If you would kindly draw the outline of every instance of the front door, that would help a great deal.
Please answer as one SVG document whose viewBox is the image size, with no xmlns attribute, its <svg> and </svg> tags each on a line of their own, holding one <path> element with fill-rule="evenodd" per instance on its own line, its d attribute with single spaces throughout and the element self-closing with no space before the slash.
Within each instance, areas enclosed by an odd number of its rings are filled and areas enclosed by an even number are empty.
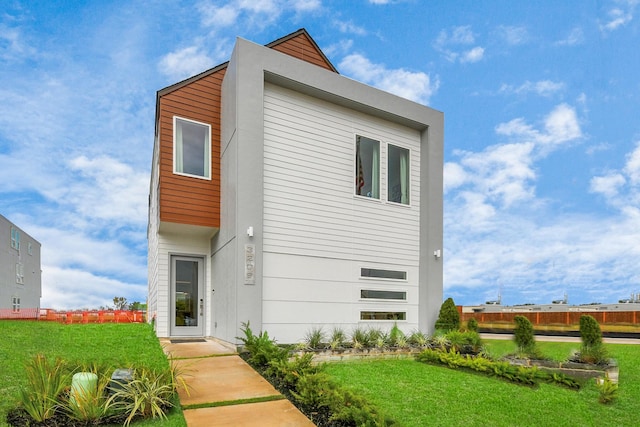
<svg viewBox="0 0 640 427">
<path fill-rule="evenodd" d="M 200 258 L 177 256 L 171 256 L 171 336 L 204 336 L 204 296 L 203 289 L 204 273 L 204 260 Z"/>
</svg>

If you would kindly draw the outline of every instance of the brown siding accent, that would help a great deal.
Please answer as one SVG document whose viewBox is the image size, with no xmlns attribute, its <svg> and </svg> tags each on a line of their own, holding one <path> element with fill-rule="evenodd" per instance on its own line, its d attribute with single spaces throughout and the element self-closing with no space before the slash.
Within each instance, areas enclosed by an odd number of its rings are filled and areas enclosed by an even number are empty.
<svg viewBox="0 0 640 427">
<path fill-rule="evenodd" d="M 222 69 L 164 95 L 159 99 L 159 123 L 160 189 L 159 193 L 160 207 L 160 220 L 170 222 L 210 227 L 220 227 L 220 100 L 222 79 L 226 70 Z M 173 116 L 178 116 L 211 125 L 211 180 L 200 179 L 173 174 Z"/>
<path fill-rule="evenodd" d="M 327 62 L 325 57 L 318 50 L 316 46 L 306 33 L 304 32 L 300 34 L 272 47 L 275 50 L 329 70 L 334 71 L 333 66 Z"/>
<path fill-rule="evenodd" d="M 221 85 L 227 66 L 223 64 L 218 67 L 165 89 L 159 92 L 158 108 L 159 172 L 159 209 L 161 221 L 209 227 L 220 227 L 220 143 Z M 211 180 L 206 180 L 173 174 L 173 116 L 178 116 L 211 125 Z M 275 50 L 335 72 L 332 65 L 305 31 L 302 30 L 269 45 Z"/>
</svg>

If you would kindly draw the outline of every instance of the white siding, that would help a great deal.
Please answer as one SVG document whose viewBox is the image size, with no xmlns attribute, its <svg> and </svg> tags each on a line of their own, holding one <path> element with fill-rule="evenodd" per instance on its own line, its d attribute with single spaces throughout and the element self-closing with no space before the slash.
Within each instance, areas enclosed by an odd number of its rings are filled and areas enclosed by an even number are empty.
<svg viewBox="0 0 640 427">
<path fill-rule="evenodd" d="M 407 331 L 418 326 L 418 286 L 420 186 L 419 166 L 420 154 L 420 134 L 415 130 L 378 119 L 270 84 L 265 84 L 264 108 L 264 216 L 263 327 L 282 342 L 299 341 L 312 326 L 337 325 L 347 329 L 360 323 L 360 311 L 407 311 L 407 320 L 397 324 Z M 381 201 L 354 196 L 355 145 L 356 134 L 381 141 L 380 189 Z M 387 143 L 411 149 L 410 207 L 386 202 L 386 177 Z M 408 292 L 408 300 L 404 302 L 376 301 L 362 301 L 359 294 L 362 288 L 399 290 Z M 407 281 L 391 281 L 359 278 L 362 267 L 408 271 Z"/>
<path fill-rule="evenodd" d="M 205 310 L 205 335 L 210 334 L 210 302 L 208 296 L 211 292 L 211 272 L 209 252 L 209 239 L 188 234 L 188 226 L 184 226 L 184 234 L 157 234 L 157 264 L 156 309 L 157 313 L 156 328 L 156 334 L 160 337 L 166 337 L 170 336 L 170 268 L 170 255 L 179 255 L 199 257 L 204 258 L 205 278 L 204 286 Z"/>
</svg>

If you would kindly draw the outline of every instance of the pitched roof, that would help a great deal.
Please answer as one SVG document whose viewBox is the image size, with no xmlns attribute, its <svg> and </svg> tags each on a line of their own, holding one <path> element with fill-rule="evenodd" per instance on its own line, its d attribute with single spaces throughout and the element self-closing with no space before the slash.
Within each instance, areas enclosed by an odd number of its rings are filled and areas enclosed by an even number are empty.
<svg viewBox="0 0 640 427">
<path fill-rule="evenodd" d="M 280 38 L 266 45 L 265 46 L 293 56 L 291 51 L 276 49 L 280 46 L 296 38 L 300 37 L 305 38 L 308 43 L 312 48 L 312 51 L 302 52 L 301 56 L 306 59 L 313 57 L 317 57 L 316 61 L 309 60 L 308 62 L 315 63 L 316 65 L 323 66 L 333 72 L 338 73 L 337 69 L 333 65 L 322 51 L 317 44 L 305 29 L 301 29 Z M 157 98 L 167 94 L 188 84 L 199 79 L 221 70 L 227 67 L 228 61 L 204 71 L 198 74 L 159 90 L 157 93 Z"/>
</svg>

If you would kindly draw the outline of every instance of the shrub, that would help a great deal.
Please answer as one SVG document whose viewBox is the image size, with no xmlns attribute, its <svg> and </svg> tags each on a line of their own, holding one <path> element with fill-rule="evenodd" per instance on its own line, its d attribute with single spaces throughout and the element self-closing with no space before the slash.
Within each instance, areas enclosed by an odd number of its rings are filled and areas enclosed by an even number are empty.
<svg viewBox="0 0 640 427">
<path fill-rule="evenodd" d="M 59 401 L 62 392 L 69 383 L 70 375 L 66 373 L 63 361 L 57 358 L 54 363 L 50 363 L 44 355 L 36 355 L 26 366 L 27 384 L 20 389 L 20 401 L 23 407 L 30 416 L 37 422 L 43 422 L 52 417 L 60 406 Z"/>
<path fill-rule="evenodd" d="M 323 343 L 325 339 L 325 335 L 322 327 L 313 328 L 305 337 L 305 343 L 309 349 L 319 349 L 323 347 Z"/>
<path fill-rule="evenodd" d="M 158 418 L 166 419 L 166 411 L 173 406 L 173 401 L 176 391 L 175 377 L 170 369 L 159 371 L 142 368 L 134 371 L 133 380 L 120 383 L 119 388 L 115 390 L 106 403 L 107 408 L 128 414 L 124 424 L 127 427 L 136 416 Z"/>
<path fill-rule="evenodd" d="M 454 330 L 458 330 L 460 327 L 460 315 L 458 311 L 452 298 L 449 298 L 443 302 L 440 309 L 439 316 L 435 324 L 435 328 L 442 331 L 446 332 Z"/>
<path fill-rule="evenodd" d="M 602 335 L 600 327 L 596 319 L 589 315 L 582 315 L 580 318 L 580 330 L 582 345 L 579 355 L 579 359 L 583 362 L 587 363 L 600 364 L 608 362 L 608 355 L 602 341 Z"/>
<path fill-rule="evenodd" d="M 533 327 L 529 319 L 524 316 L 515 316 L 514 320 L 516 325 L 514 331 L 514 340 L 518 348 L 518 352 L 526 357 L 539 358 L 540 356 L 535 340 Z"/>
<path fill-rule="evenodd" d="M 451 331 L 445 335 L 445 336 L 449 344 L 453 350 L 462 353 L 476 353 L 481 349 L 482 344 L 480 336 L 477 332 L 469 331 L 464 332 L 458 331 Z"/>
<path fill-rule="evenodd" d="M 425 347 L 427 346 L 429 341 L 427 336 L 425 334 L 418 330 L 412 332 L 408 339 L 408 343 L 414 345 L 421 347 Z"/>
<path fill-rule="evenodd" d="M 408 339 L 402 330 L 394 323 L 394 325 L 389 332 L 388 337 L 389 345 L 393 347 L 402 348 L 407 347 Z"/>
<path fill-rule="evenodd" d="M 478 332 L 478 323 L 476 319 L 474 318 L 470 318 L 467 322 L 467 330 L 475 332 Z"/>
<path fill-rule="evenodd" d="M 333 351 L 337 348 L 343 347 L 347 339 L 345 332 L 340 328 L 334 327 L 331 334 L 329 346 Z"/>
<path fill-rule="evenodd" d="M 603 380 L 597 382 L 597 386 L 599 393 L 599 402 L 605 404 L 609 404 L 613 402 L 617 398 L 618 390 L 618 384 L 614 383 L 608 378 L 604 378 Z"/>
<path fill-rule="evenodd" d="M 241 330 L 243 331 L 245 337 L 237 337 L 243 342 L 245 350 L 250 353 L 250 357 L 247 361 L 254 366 L 264 369 L 269 365 L 269 361 L 276 358 L 283 359 L 288 356 L 288 351 L 276 345 L 275 341 L 271 339 L 266 331 L 262 331 L 258 336 L 254 335 L 250 327 L 249 322 L 245 323 L 243 321 Z"/>
</svg>

